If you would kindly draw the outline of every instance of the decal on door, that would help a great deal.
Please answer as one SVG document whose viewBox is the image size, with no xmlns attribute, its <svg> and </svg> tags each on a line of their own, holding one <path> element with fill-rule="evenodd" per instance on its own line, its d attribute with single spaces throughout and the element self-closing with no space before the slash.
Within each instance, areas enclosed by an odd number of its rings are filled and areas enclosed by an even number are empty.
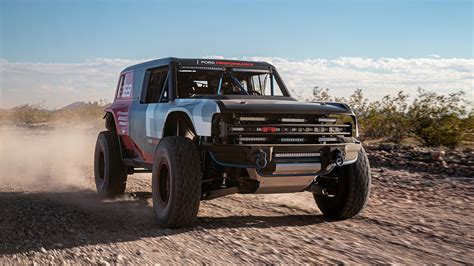
<svg viewBox="0 0 474 266">
<path fill-rule="evenodd" d="M 125 84 L 123 88 L 123 91 L 121 97 L 124 98 L 129 98 L 131 97 L 132 89 L 132 84 Z"/>
<path fill-rule="evenodd" d="M 128 135 L 128 133 L 129 117 L 128 112 L 118 111 L 117 114 L 118 126 L 121 134 L 124 135 Z"/>
</svg>

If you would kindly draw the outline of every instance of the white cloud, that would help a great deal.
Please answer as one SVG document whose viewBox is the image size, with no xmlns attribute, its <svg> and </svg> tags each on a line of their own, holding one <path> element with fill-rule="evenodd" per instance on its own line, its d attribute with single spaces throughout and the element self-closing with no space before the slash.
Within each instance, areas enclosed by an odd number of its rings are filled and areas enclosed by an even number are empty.
<svg viewBox="0 0 474 266">
<path fill-rule="evenodd" d="M 104 99 L 111 101 L 114 93 L 115 86 L 119 72 L 126 66 L 139 62 L 134 60 L 114 59 L 103 59 L 99 58 L 76 64 L 68 63 L 26 63 L 8 62 L 5 60 L 0 61 L 2 96 L 1 102 L 3 107 L 9 107 L 26 103 L 37 103 L 44 102 L 46 106 L 54 108 L 63 106 L 75 101 L 84 101 Z"/>
<path fill-rule="evenodd" d="M 276 66 L 288 86 L 296 95 L 309 96 L 314 86 L 329 88 L 335 96 L 346 96 L 359 87 L 370 99 L 377 99 L 386 94 L 394 94 L 400 89 L 415 96 L 417 87 L 440 93 L 448 93 L 464 89 L 469 99 L 474 100 L 474 59 L 452 58 L 443 58 L 432 56 L 427 58 L 376 58 L 344 57 L 333 59 L 319 59 L 293 60 L 271 57 L 248 57 L 239 59 L 249 60 L 266 61 Z M 116 82 L 119 73 L 124 67 L 146 60 L 137 60 L 98 58 L 79 63 L 29 63 L 9 62 L 0 58 L 1 84 L 1 99 L 2 107 L 9 107 L 26 103 L 38 103 L 44 101 L 46 106 L 53 108 L 60 107 L 75 101 L 83 101 L 103 99 L 111 101 L 113 96 Z"/>
<path fill-rule="evenodd" d="M 299 61 L 290 60 L 279 58 L 250 58 L 256 60 L 267 61 L 275 65 L 285 80 L 288 86 L 294 90 L 296 94 L 309 95 L 313 86 L 329 88 L 335 96 L 346 96 L 359 87 L 370 99 L 378 99 L 387 94 L 395 94 L 398 90 L 403 90 L 414 96 L 418 87 L 444 94 L 461 90 L 465 91 L 470 99 L 474 98 L 473 86 L 474 76 L 474 59 L 453 59 L 434 58 L 378 58 L 342 57 L 335 59 L 318 59 Z"/>
</svg>

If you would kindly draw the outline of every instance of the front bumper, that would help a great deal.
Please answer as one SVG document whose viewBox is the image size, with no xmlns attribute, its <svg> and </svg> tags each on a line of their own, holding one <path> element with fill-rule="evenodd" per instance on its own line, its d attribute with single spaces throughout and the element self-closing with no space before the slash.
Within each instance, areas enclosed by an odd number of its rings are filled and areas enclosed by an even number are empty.
<svg viewBox="0 0 474 266">
<path fill-rule="evenodd" d="M 255 168 L 265 174 L 270 174 L 277 171 L 277 165 L 294 164 L 317 163 L 321 164 L 321 168 L 325 169 L 332 164 L 350 164 L 356 160 L 358 152 L 361 148 L 361 144 L 357 142 L 352 143 L 318 144 L 305 144 L 301 145 L 291 144 L 248 144 L 244 145 L 224 144 L 210 144 L 204 145 L 204 149 L 208 150 L 217 164 L 225 167 L 248 168 Z M 267 162 L 264 168 L 262 162 L 259 164 L 257 160 L 262 158 L 264 155 Z M 311 171 L 316 175 L 320 171 Z"/>
<path fill-rule="evenodd" d="M 258 181 L 261 184 L 255 193 L 278 193 L 303 191 L 311 184 L 316 176 L 328 174 L 334 167 L 354 163 L 357 159 L 359 150 L 363 147 L 358 141 L 353 143 L 317 144 L 306 144 L 302 145 L 288 144 L 251 144 L 241 145 L 211 144 L 203 147 L 209 152 L 212 159 L 219 165 L 223 167 L 246 168 L 250 178 Z"/>
</svg>

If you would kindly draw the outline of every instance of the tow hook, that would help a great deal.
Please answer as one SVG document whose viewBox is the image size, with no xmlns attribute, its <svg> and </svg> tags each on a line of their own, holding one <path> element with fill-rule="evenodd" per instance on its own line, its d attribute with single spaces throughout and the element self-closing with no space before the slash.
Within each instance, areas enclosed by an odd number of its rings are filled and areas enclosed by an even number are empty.
<svg viewBox="0 0 474 266">
<path fill-rule="evenodd" d="M 342 152 L 338 149 L 334 151 L 335 161 L 336 165 L 338 166 L 342 166 L 344 162 L 343 155 L 342 157 Z"/>
<path fill-rule="evenodd" d="M 264 150 L 260 149 L 256 154 L 256 162 L 255 162 L 257 169 L 261 169 L 265 168 L 268 164 L 267 154 Z"/>
</svg>

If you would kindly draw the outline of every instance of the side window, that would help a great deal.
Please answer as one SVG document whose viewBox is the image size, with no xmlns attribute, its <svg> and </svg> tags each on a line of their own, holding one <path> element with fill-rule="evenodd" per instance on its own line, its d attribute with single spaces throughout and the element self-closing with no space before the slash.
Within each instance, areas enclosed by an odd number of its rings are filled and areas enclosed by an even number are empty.
<svg viewBox="0 0 474 266">
<path fill-rule="evenodd" d="M 121 98 L 121 97 L 123 90 L 125 78 L 125 75 L 122 74 L 119 79 L 119 81 L 118 85 L 116 98 Z"/>
<path fill-rule="evenodd" d="M 260 75 L 256 75 L 252 76 L 252 85 L 253 89 L 262 95 L 271 96 L 269 95 L 275 96 L 281 96 L 283 95 L 281 90 L 273 75 L 269 74 L 264 74 Z M 272 95 L 272 90 L 271 92 L 272 84 L 273 82 L 274 94 L 275 95 Z"/>
<path fill-rule="evenodd" d="M 160 101 L 160 97 L 162 101 L 168 100 L 168 85 L 167 80 L 168 70 L 167 66 L 158 68 L 147 70 L 148 74 L 144 76 L 149 79 L 146 82 L 146 94 L 142 102 L 147 103 L 156 103 Z"/>
<path fill-rule="evenodd" d="M 131 98 L 132 97 L 133 77 L 133 72 L 128 72 L 130 73 L 122 74 L 119 80 L 117 95 L 117 99 Z"/>
<path fill-rule="evenodd" d="M 259 75 L 254 75 L 253 78 L 252 76 L 253 90 L 258 92 L 261 95 L 270 95 L 271 93 L 271 89 L 270 74 L 261 74 Z"/>
</svg>

